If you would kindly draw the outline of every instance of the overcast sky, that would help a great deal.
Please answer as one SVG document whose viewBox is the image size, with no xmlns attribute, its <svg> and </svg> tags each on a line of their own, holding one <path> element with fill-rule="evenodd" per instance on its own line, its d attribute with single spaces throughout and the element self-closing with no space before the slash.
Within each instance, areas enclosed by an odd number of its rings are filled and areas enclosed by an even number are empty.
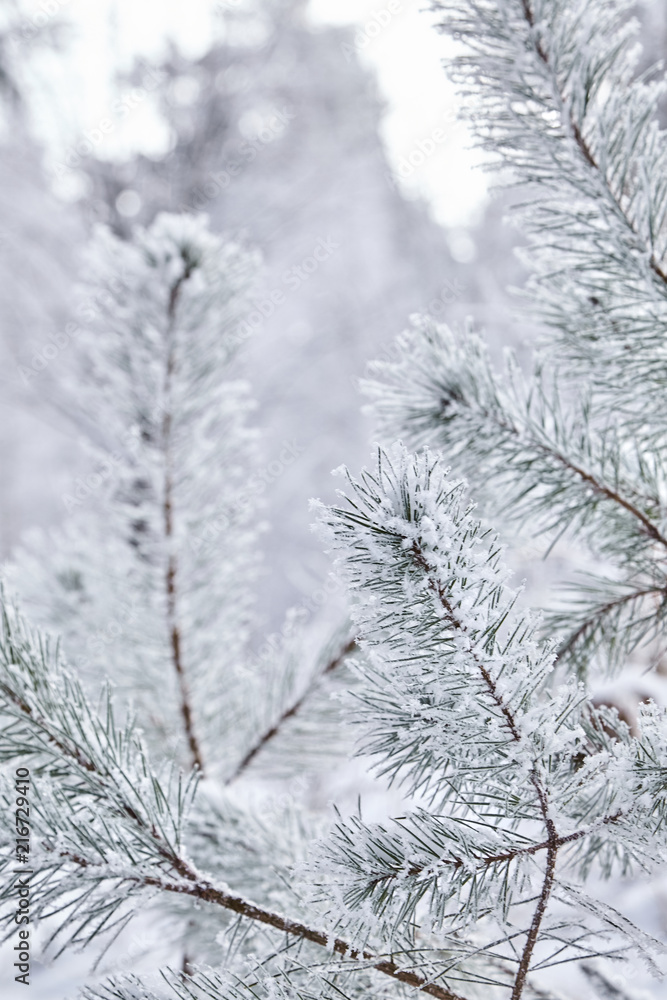
<svg viewBox="0 0 667 1000">
<path fill-rule="evenodd" d="M 425 11 L 425 0 L 310 0 L 313 17 L 335 23 L 357 24 L 356 48 L 360 55 L 377 73 L 381 88 L 389 103 L 383 131 L 386 146 L 394 167 L 407 190 L 423 194 L 432 203 L 436 216 L 449 225 L 464 224 L 478 213 L 486 188 L 482 172 L 474 167 L 479 158 L 469 150 L 470 139 L 464 127 L 456 121 L 456 98 L 441 65 L 441 60 L 452 48 L 432 27 L 432 19 Z"/>
<path fill-rule="evenodd" d="M 482 172 L 475 168 L 476 156 L 468 150 L 469 140 L 464 127 L 455 121 L 455 98 L 439 61 L 447 50 L 445 40 L 434 31 L 422 0 L 311 0 L 310 11 L 313 21 L 355 25 L 356 29 L 354 48 L 362 60 L 376 71 L 388 108 L 382 131 L 388 155 L 407 193 L 422 195 L 431 203 L 436 218 L 451 226 L 462 226 L 476 218 L 484 197 L 485 184 Z M 76 23 L 78 30 L 66 71 L 54 64 L 43 68 L 50 82 L 59 71 L 75 82 L 70 100 L 64 101 L 58 88 L 53 88 L 54 100 L 59 100 L 57 129 L 53 110 L 44 101 L 39 130 L 55 142 L 63 135 L 62 120 L 73 142 L 82 130 L 94 128 L 107 114 L 115 96 L 109 87 L 113 67 L 139 53 L 150 61 L 159 60 L 166 36 L 175 37 L 185 52 L 195 57 L 207 49 L 216 20 L 214 0 L 59 0 L 63 13 Z M 148 102 L 133 113 L 105 146 L 108 156 L 132 144 L 149 152 L 163 144 Z"/>
</svg>

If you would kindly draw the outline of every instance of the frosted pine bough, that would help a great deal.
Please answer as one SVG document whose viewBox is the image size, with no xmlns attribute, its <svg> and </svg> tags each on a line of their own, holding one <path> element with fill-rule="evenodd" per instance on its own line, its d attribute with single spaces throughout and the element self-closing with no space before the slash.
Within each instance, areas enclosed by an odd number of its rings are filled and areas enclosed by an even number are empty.
<svg viewBox="0 0 667 1000">
<path fill-rule="evenodd" d="M 402 777 L 417 806 L 406 818 L 384 825 L 345 820 L 312 853 L 303 881 L 321 886 L 310 899 L 282 897 L 300 916 L 296 921 L 267 906 L 281 897 L 280 884 L 264 891 L 264 906 L 229 890 L 238 875 L 227 865 L 238 831 L 221 810 L 205 832 L 215 836 L 215 876 L 191 861 L 198 846 L 196 802 L 175 776 L 155 776 L 131 726 L 120 732 L 108 711 L 96 721 L 77 682 L 64 676 L 55 656 L 10 616 L 5 620 L 2 687 L 9 724 L 4 730 L 3 755 L 31 757 L 31 770 L 44 772 L 36 804 L 40 827 L 35 895 L 43 907 L 79 892 L 69 914 L 68 934 L 92 936 L 131 895 L 135 903 L 168 894 L 203 901 L 209 910 L 231 911 L 269 933 L 269 942 L 252 937 L 253 950 L 271 948 L 258 970 L 237 957 L 226 974 L 207 972 L 171 982 L 177 996 L 231 995 L 260 982 L 271 994 L 277 977 L 286 995 L 328 995 L 331 981 L 346 993 L 365 996 L 372 968 L 437 997 L 481 996 L 496 981 L 513 982 L 511 996 L 531 995 L 526 976 L 555 960 L 641 948 L 648 956 L 658 946 L 617 913 L 584 893 L 581 882 L 593 864 L 606 872 L 656 869 L 664 861 L 665 716 L 651 707 L 641 715 L 642 739 L 633 739 L 612 710 L 593 710 L 576 681 L 550 690 L 553 650 L 537 641 L 530 616 L 516 611 L 499 562 L 497 538 L 472 517 L 460 484 L 450 481 L 428 453 L 414 458 L 398 447 L 391 455 L 380 454 L 377 471 L 352 484 L 349 505 L 323 514 L 351 587 L 355 620 L 367 650 L 358 717 L 367 734 L 364 747 L 386 771 Z M 120 983 L 94 995 L 138 997 L 140 986 Z"/>
<path fill-rule="evenodd" d="M 94 241 L 87 261 L 86 324 L 78 335 L 60 389 L 60 401 L 84 431 L 93 473 L 88 495 L 69 489 L 71 516 L 60 531 L 27 539 L 9 574 L 32 621 L 61 636 L 69 660 L 79 672 L 90 695 L 96 697 L 105 676 L 111 678 L 120 699 L 133 700 L 148 745 L 187 768 L 196 765 L 202 775 L 228 781 L 260 738 L 297 698 L 315 663 L 294 664 L 289 643 L 273 652 L 271 664 L 253 662 L 247 645 L 256 613 L 254 592 L 260 565 L 258 545 L 263 519 L 261 495 L 251 484 L 259 463 L 257 431 L 248 425 L 254 405 L 247 384 L 229 373 L 245 338 L 243 319 L 250 303 L 259 263 L 256 255 L 209 232 L 203 218 L 163 215 L 128 243 L 102 230 Z"/>
<path fill-rule="evenodd" d="M 255 496 L 239 503 L 248 472 L 256 458 L 256 434 L 246 424 L 252 404 L 246 385 L 228 378 L 227 371 L 239 344 L 236 336 L 258 264 L 254 258 L 235 244 L 224 244 L 207 231 L 201 219 L 163 215 L 130 245 L 102 231 L 91 249 L 86 304 L 88 321 L 79 335 L 62 395 L 86 434 L 93 472 L 89 496 L 69 490 L 72 517 L 55 537 L 34 539 L 21 554 L 13 577 L 35 619 L 62 635 L 68 656 L 93 686 L 100 681 L 100 665 L 142 707 L 141 720 L 161 749 L 179 733 L 171 754 L 183 764 L 213 765 L 210 729 L 217 729 L 233 698 L 230 686 L 247 637 L 253 581 L 258 570 L 256 548 L 258 512 Z M 220 676 L 227 676 L 226 692 L 209 686 L 213 661 Z M 210 524 L 221 526 L 217 533 L 206 532 Z"/>
<path fill-rule="evenodd" d="M 524 387 L 512 367 L 513 387 L 490 372 L 476 340 L 455 341 L 426 321 L 406 338 L 403 359 L 380 370 L 373 392 L 388 436 L 433 448 L 413 455 L 399 447 L 380 452 L 377 468 L 349 486 L 349 502 L 321 515 L 350 588 L 358 638 L 364 652 L 353 713 L 362 731 L 362 750 L 406 792 L 406 817 L 381 824 L 343 818 L 294 869 L 306 838 L 298 828 L 292 840 L 216 792 L 207 781 L 199 795 L 169 767 L 151 764 L 130 718 L 116 724 L 104 701 L 99 716 L 76 680 L 66 678 L 55 651 L 7 611 L 2 651 L 2 687 L 7 724 L 0 744 L 5 760 L 28 757 L 41 777 L 36 805 L 40 871 L 35 900 L 44 910 L 69 901 L 67 928 L 76 943 L 93 942 L 130 902 L 177 898 L 195 921 L 191 948 L 219 969 L 173 971 L 163 987 L 125 980 L 88 994 L 122 997 L 279 995 L 287 997 L 419 992 L 446 998 L 545 996 L 543 970 L 564 960 L 658 952 L 661 946 L 584 890 L 587 876 L 657 871 L 665 856 L 665 715 L 653 705 L 641 708 L 635 737 L 612 709 L 592 707 L 585 684 L 589 659 L 601 671 L 645 636 L 660 638 L 660 618 L 642 590 L 661 595 L 662 479 L 658 414 L 639 410 L 633 393 L 639 373 L 621 364 L 626 339 L 644 336 L 635 321 L 655 298 L 651 322 L 660 320 L 659 273 L 628 235 L 641 239 L 642 197 L 628 204 L 634 142 L 661 149 L 662 138 L 649 130 L 627 144 L 623 121 L 590 137 L 606 104 L 599 99 L 589 122 L 578 120 L 586 66 L 599 94 L 627 85 L 633 101 L 609 103 L 609 113 L 654 106 L 654 93 L 630 82 L 624 48 L 612 36 L 623 9 L 597 3 L 532 6 L 508 1 L 439 6 L 477 51 L 483 91 L 491 103 L 488 141 L 547 191 L 554 238 L 535 289 L 561 338 L 553 355 L 567 376 L 593 385 L 578 414 L 559 402 L 553 378 Z M 502 486 L 524 521 L 573 530 L 616 565 L 614 575 L 594 581 L 596 599 L 565 614 L 566 641 L 555 649 L 532 616 L 518 611 L 500 563 L 498 540 L 469 510 L 460 484 L 444 472 L 451 462 L 493 506 Z M 596 166 L 605 135 L 615 138 L 606 162 L 625 156 L 628 166 L 615 210 L 603 192 L 619 174 Z M 587 293 L 598 300 L 595 330 L 582 323 L 581 346 L 569 298 L 575 286 L 580 316 Z M 660 385 L 660 331 L 642 355 Z M 627 255 L 636 261 L 626 289 L 616 279 Z M 583 233 L 573 189 L 587 198 Z M 593 344 L 603 331 L 606 371 Z M 634 295 L 637 308 L 621 309 L 620 293 Z M 162 287 L 163 320 L 173 284 Z"/>
<path fill-rule="evenodd" d="M 473 131 L 522 191 L 517 217 L 530 242 L 523 255 L 534 272 L 528 290 L 532 306 L 549 328 L 530 379 L 524 377 L 511 357 L 503 374 L 494 374 L 482 342 L 473 335 L 455 335 L 425 319 L 399 339 L 397 363 L 377 366 L 377 383 L 370 386 L 383 436 L 439 449 L 468 479 L 473 494 L 487 509 L 519 522 L 525 534 L 534 527 L 579 535 L 604 570 L 574 584 L 575 597 L 564 614 L 549 615 L 549 632 L 564 635 L 560 654 L 580 671 L 610 672 L 643 640 L 657 640 L 663 634 L 665 581 L 663 554 L 666 548 L 663 389 L 667 283 L 665 271 L 665 138 L 654 119 L 665 81 L 633 77 L 637 59 L 630 3 L 578 3 L 470 2 L 433 4 L 444 25 L 465 43 L 466 52 L 451 70 L 467 99 Z"/>
<path fill-rule="evenodd" d="M 493 965 L 517 968 L 511 995 L 521 997 L 529 968 L 538 970 L 564 958 L 594 955 L 592 927 L 630 931 L 629 922 L 583 894 L 580 882 L 595 865 L 607 875 L 632 869 L 658 870 L 663 858 L 665 714 L 652 706 L 641 714 L 642 739 L 635 741 L 613 711 L 592 709 L 583 686 L 574 680 L 554 686 L 550 681 L 556 649 L 539 639 L 532 616 L 515 610 L 516 593 L 507 588 L 496 536 L 473 517 L 460 483 L 450 481 L 428 451 L 414 457 L 398 447 L 391 454 L 380 453 L 377 470 L 352 483 L 347 506 L 323 514 L 353 598 L 353 615 L 369 655 L 356 719 L 365 731 L 361 749 L 375 759 L 381 772 L 400 779 L 419 807 L 392 826 L 367 826 L 359 819 L 339 825 L 331 841 L 321 849 L 323 899 L 332 899 L 331 916 L 345 912 L 341 925 L 362 939 L 379 931 L 397 947 L 410 952 L 425 936 L 450 953 L 442 962 L 449 989 L 458 993 L 464 980 L 491 985 Z M 485 953 L 489 961 L 476 968 L 475 960 Z"/>
<path fill-rule="evenodd" d="M 62 679 L 55 645 L 8 623 L 7 663 L 19 663 L 35 687 L 31 694 L 7 687 L 8 704 L 37 724 L 35 738 L 52 743 L 62 766 L 46 765 L 55 783 L 73 767 L 84 779 L 85 805 L 74 798 L 58 821 L 63 795 L 44 784 L 45 836 L 44 893 L 34 915 L 68 903 L 84 868 L 104 887 L 85 902 L 79 923 L 75 911 L 58 927 L 54 947 L 92 945 L 103 929 L 121 931 L 132 914 L 135 881 L 129 875 L 130 858 L 144 858 L 150 829 L 148 856 L 160 867 L 175 827 L 182 831 L 195 776 L 209 779 L 191 821 L 188 850 L 208 870 L 223 865 L 232 886 L 241 875 L 245 893 L 273 900 L 290 894 L 282 869 L 303 851 L 303 824 L 288 805 L 274 804 L 268 816 L 239 806 L 235 786 L 248 773 L 280 772 L 285 748 L 301 772 L 312 765 L 312 733 L 322 736 L 328 690 L 351 647 L 349 636 L 313 655 L 293 624 L 282 649 L 273 647 L 271 661 L 254 658 L 248 644 L 258 563 L 259 504 L 257 492 L 248 485 L 256 458 L 256 434 L 245 422 L 252 405 L 245 385 L 230 378 L 230 364 L 243 339 L 239 334 L 258 261 L 240 247 L 212 235 L 201 218 L 163 215 L 127 244 L 102 230 L 90 251 L 89 329 L 80 333 L 60 401 L 86 431 L 94 462 L 114 467 L 75 508 L 64 529 L 30 540 L 9 573 L 34 621 L 61 640 L 79 679 Z M 215 936 L 226 927 L 191 909 L 164 927 L 184 965 L 218 955 Z M 137 743 L 139 729 L 166 784 L 154 780 L 143 749 Z M 82 841 L 73 873 L 61 871 L 78 837 Z M 10 726 L 6 734 L 11 750 L 31 755 Z M 117 823 L 116 812 L 133 823 L 130 838 Z M 171 893 L 169 910 L 180 910 L 180 890 Z M 95 805 L 109 796 L 109 813 L 100 817 Z M 180 771 L 193 776 L 182 780 L 191 792 L 178 792 Z M 101 711 L 100 734 L 94 734 L 96 711 Z M 113 804 L 112 785 L 124 804 Z M 58 848 L 69 832 L 68 852 Z M 151 878 L 142 887 L 155 894 Z"/>
</svg>

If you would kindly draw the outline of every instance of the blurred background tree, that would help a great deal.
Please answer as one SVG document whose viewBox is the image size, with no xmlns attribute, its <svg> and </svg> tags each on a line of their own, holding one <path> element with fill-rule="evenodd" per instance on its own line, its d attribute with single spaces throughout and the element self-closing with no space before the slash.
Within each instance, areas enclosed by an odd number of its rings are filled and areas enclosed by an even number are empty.
<svg viewBox="0 0 667 1000">
<path fill-rule="evenodd" d="M 212 229 L 260 248 L 266 263 L 250 337 L 234 376 L 252 375 L 265 451 L 259 462 L 272 524 L 266 541 L 267 569 L 259 585 L 264 622 L 256 637 L 280 626 L 287 607 L 302 606 L 310 616 L 323 613 L 314 597 L 328 566 L 309 530 L 308 496 L 331 497 L 330 469 L 344 459 L 355 469 L 365 460 L 371 425 L 361 414 L 357 385 L 369 358 L 391 358 L 393 339 L 411 312 L 423 311 L 451 324 L 473 313 L 485 327 L 492 353 L 532 341 L 537 331 L 517 310 L 507 285 L 522 286 L 526 273 L 512 252 L 521 238 L 502 221 L 511 193 L 470 210 L 442 214 L 442 203 L 472 202 L 462 186 L 442 184 L 439 203 L 415 182 L 431 161 L 413 168 L 407 183 L 386 133 L 391 104 L 375 71 L 379 66 L 367 28 L 377 5 L 360 5 L 356 23 L 330 24 L 303 0 L 227 0 L 175 5 L 182 24 L 202 20 L 201 45 L 187 44 L 174 27 L 173 9 L 151 8 L 148 34 L 163 39 L 150 56 L 123 33 L 120 3 L 105 6 L 92 43 L 77 3 L 33 4 L 10 0 L 0 14 L 0 76 L 2 127 L 0 134 L 0 346 L 3 380 L 0 438 L 0 552 L 9 557 L 27 528 L 61 523 L 68 513 L 64 499 L 89 464 L 79 440 L 82 428 L 59 395 L 57 369 L 67 361 L 68 324 L 86 324 L 76 293 L 84 251 L 95 223 L 105 222 L 124 239 L 135 222 L 150 223 L 159 211 L 197 210 L 209 214 Z M 647 66 L 662 56 L 667 38 L 667 14 L 661 0 L 638 2 Z M 550 571 L 545 573 L 530 544 L 511 556 L 516 567 L 547 590 L 578 553 L 562 545 Z M 78 99 L 96 60 L 108 67 L 108 100 Z M 453 156 L 467 141 L 449 146 L 454 110 L 442 76 L 442 116 L 449 139 L 439 147 Z M 276 463 L 287 441 L 298 458 L 278 473 Z M 102 120 L 111 121 L 113 136 L 100 142 L 85 136 L 101 128 Z M 313 256 L 321 240 L 332 249 L 323 261 Z M 275 289 L 285 294 L 280 305 L 270 300 Z M 403 4 L 395 22 L 407 17 L 409 4 Z"/>
</svg>

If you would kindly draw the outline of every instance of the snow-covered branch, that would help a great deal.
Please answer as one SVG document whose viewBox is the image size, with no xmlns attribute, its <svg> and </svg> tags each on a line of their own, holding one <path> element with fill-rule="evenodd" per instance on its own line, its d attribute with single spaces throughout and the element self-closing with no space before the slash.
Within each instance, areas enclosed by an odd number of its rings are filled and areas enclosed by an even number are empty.
<svg viewBox="0 0 667 1000">
<path fill-rule="evenodd" d="M 534 618 L 516 608 L 516 593 L 508 588 L 496 535 L 474 518 L 461 484 L 448 479 L 438 460 L 425 451 L 415 457 L 398 447 L 378 455 L 377 468 L 350 482 L 346 505 L 320 511 L 350 593 L 365 663 L 357 665 L 366 682 L 352 709 L 362 733 L 362 746 L 380 772 L 399 780 L 407 793 L 429 803 L 388 826 L 341 819 L 334 834 L 316 850 L 308 870 L 316 886 L 315 897 L 347 935 L 363 942 L 379 934 L 402 948 L 414 946 L 417 934 L 462 950 L 452 964 L 458 977 L 472 976 L 463 944 L 474 927 L 478 948 L 514 963 L 512 998 L 521 997 L 532 965 L 548 963 L 555 932 L 549 905 L 563 872 L 586 873 L 594 862 L 609 872 L 622 856 L 625 864 L 652 868 L 651 851 L 664 851 L 658 822 L 646 800 L 627 794 L 649 779 L 648 755 L 612 711 L 590 706 L 584 690 L 572 681 L 551 689 L 554 645 L 540 641 Z M 665 724 L 664 712 L 644 715 L 643 737 L 654 741 Z M 557 947 L 580 958 L 578 943 Z M 489 944 L 479 946 L 483 926 Z"/>
<path fill-rule="evenodd" d="M 664 417 L 649 391 L 638 407 L 637 387 L 659 391 L 662 345 L 667 317 L 666 251 L 667 231 L 666 142 L 656 122 L 657 103 L 666 85 L 657 75 L 637 77 L 636 23 L 630 16 L 634 4 L 628 0 L 474 0 L 462 6 L 453 0 L 432 0 L 444 32 L 453 32 L 464 44 L 464 54 L 451 62 L 450 73 L 467 100 L 471 125 L 482 147 L 525 188 L 519 219 L 531 242 L 527 257 L 536 274 L 532 287 L 534 305 L 553 330 L 552 342 L 558 361 L 585 382 L 591 382 L 608 404 L 620 408 L 632 431 L 650 440 L 664 433 Z"/>
<path fill-rule="evenodd" d="M 256 456 L 256 433 L 245 425 L 252 405 L 245 384 L 230 379 L 230 366 L 238 345 L 237 329 L 246 308 L 257 260 L 242 248 L 210 234 L 203 218 L 163 215 L 129 244 L 101 230 L 89 256 L 90 299 L 97 304 L 96 316 L 73 350 L 69 389 L 71 404 L 104 439 L 104 446 L 89 445 L 98 486 L 79 500 L 73 493 L 72 519 L 63 530 L 31 540 L 17 556 L 12 579 L 37 622 L 61 634 L 67 654 L 94 690 L 101 660 L 120 692 L 132 695 L 152 746 L 171 745 L 174 757 L 205 770 L 219 768 L 226 752 L 220 737 L 241 725 L 238 674 L 244 664 L 258 563 L 258 514 L 256 497 L 245 490 Z"/>
</svg>

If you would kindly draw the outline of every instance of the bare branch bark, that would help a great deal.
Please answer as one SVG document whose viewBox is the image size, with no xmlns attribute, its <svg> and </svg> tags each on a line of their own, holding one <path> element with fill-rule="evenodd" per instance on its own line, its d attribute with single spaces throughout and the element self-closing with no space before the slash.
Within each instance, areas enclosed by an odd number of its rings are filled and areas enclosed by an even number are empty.
<svg viewBox="0 0 667 1000">
<path fill-rule="evenodd" d="M 180 700 L 180 708 L 185 734 L 193 765 L 203 774 L 204 764 L 200 745 L 195 733 L 193 716 L 182 657 L 181 635 L 178 623 L 177 596 L 177 561 L 172 548 L 173 538 L 173 476 L 171 443 L 172 415 L 170 406 L 172 381 L 175 368 L 175 358 L 172 343 L 176 312 L 182 286 L 191 274 L 192 266 L 186 262 L 183 273 L 171 288 L 168 306 L 167 353 L 164 387 L 163 445 L 165 468 L 163 502 L 163 514 L 165 538 L 168 550 L 167 567 L 165 581 L 169 638 L 173 666 L 177 676 Z"/>
<path fill-rule="evenodd" d="M 277 736 L 285 723 L 296 715 L 318 687 L 323 677 L 335 671 L 348 656 L 352 654 L 357 647 L 355 639 L 349 639 L 336 655 L 329 661 L 321 672 L 311 680 L 303 694 L 289 708 L 285 709 L 273 726 L 260 736 L 241 761 L 233 773 L 225 780 L 224 784 L 228 785 L 237 780 L 269 742 Z"/>
<path fill-rule="evenodd" d="M 287 934 L 323 947 L 344 958 L 363 963 L 363 967 L 371 968 L 440 1000 L 465 1000 L 465 998 L 411 971 L 400 968 L 392 959 L 364 950 L 356 950 L 343 940 L 313 929 L 302 923 L 261 907 L 241 897 L 235 896 L 202 879 L 183 859 L 179 859 L 178 872 L 185 881 L 173 882 L 154 876 L 123 876 L 123 881 L 171 893 L 187 896 L 222 907 L 243 917 L 273 928 Z M 94 867 L 82 856 L 62 852 L 58 855 L 86 869 Z"/>
<path fill-rule="evenodd" d="M 542 921 L 546 911 L 553 886 L 558 848 L 558 839 L 553 821 L 548 818 L 547 825 L 549 836 L 549 842 L 545 875 L 541 892 L 524 947 L 510 1000 L 520 1000 L 525 986 L 534 949 L 537 942 Z"/>
<path fill-rule="evenodd" d="M 665 588 L 652 587 L 642 590 L 634 591 L 608 602 L 600 607 L 574 631 L 560 647 L 557 654 L 558 659 L 565 655 L 593 628 L 599 624 L 601 618 L 615 610 L 633 601 L 649 596 L 662 595 L 664 599 L 667 595 Z"/>
</svg>

